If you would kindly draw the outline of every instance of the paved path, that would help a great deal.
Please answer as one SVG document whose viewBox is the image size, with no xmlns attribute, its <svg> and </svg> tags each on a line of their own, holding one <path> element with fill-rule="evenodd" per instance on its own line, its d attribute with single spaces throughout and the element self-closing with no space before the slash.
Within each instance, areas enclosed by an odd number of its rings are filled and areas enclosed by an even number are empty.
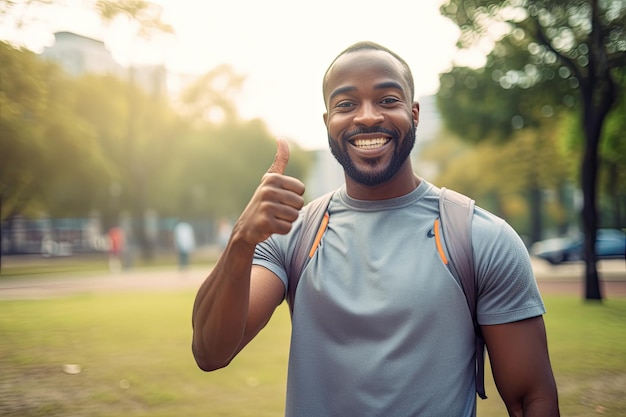
<svg viewBox="0 0 626 417">
<path fill-rule="evenodd" d="M 208 272 L 206 267 L 193 267 L 185 271 L 180 271 L 174 268 L 164 269 L 142 269 L 112 273 L 92 273 L 79 276 L 65 277 L 61 275 L 42 277 L 8 278 L 0 278 L 0 300 L 13 299 L 35 299 L 82 293 L 101 293 L 117 291 L 170 291 L 184 289 L 198 289 Z M 585 265 L 581 263 L 575 263 L 554 267 L 539 260 L 533 260 L 533 265 L 540 289 L 545 294 L 554 293 L 583 294 L 582 278 Z M 626 266 L 624 261 L 601 261 L 598 266 L 605 298 L 626 297 Z"/>
<path fill-rule="evenodd" d="M 168 291 L 184 289 L 196 289 L 201 285 L 208 272 L 206 268 L 191 268 L 184 271 L 180 271 L 174 268 L 166 269 L 143 269 L 123 271 L 116 273 L 87 273 L 83 275 L 74 274 L 70 277 L 65 277 L 58 275 L 43 277 L 35 277 L 0 279 L 0 299 L 21 299 L 46 298 L 71 294 L 86 293 L 102 293 L 118 291 Z"/>
<path fill-rule="evenodd" d="M 533 267 L 540 290 L 544 294 L 564 293 L 569 294 L 578 294 L 582 296 L 584 293 L 584 284 L 583 280 L 584 272 L 584 263 L 580 262 L 563 264 L 558 266 L 553 266 L 548 263 L 538 259 L 533 259 Z M 626 297 L 626 262 L 623 260 L 604 260 L 597 263 L 597 267 L 601 282 L 601 288 L 605 298 L 618 297 Z"/>
</svg>

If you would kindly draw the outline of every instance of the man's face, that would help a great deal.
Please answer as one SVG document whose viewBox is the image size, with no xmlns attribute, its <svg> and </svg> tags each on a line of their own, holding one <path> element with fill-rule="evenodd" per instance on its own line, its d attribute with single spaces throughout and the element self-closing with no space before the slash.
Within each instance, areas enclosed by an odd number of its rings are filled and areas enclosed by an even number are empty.
<svg viewBox="0 0 626 417">
<path fill-rule="evenodd" d="M 339 58 L 328 72 L 324 85 L 324 96 L 327 108 L 324 118 L 327 127 L 330 150 L 343 167 L 349 179 L 363 185 L 370 186 L 382 184 L 393 178 L 407 160 L 415 142 L 415 129 L 418 123 L 419 109 L 417 104 L 413 103 L 408 84 L 405 79 L 402 65 L 394 58 L 386 52 L 369 50 L 349 53 Z"/>
</svg>

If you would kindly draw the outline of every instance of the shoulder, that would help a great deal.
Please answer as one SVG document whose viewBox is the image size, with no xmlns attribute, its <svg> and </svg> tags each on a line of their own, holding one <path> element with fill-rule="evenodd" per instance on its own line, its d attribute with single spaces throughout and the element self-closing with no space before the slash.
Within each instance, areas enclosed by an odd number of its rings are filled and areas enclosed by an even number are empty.
<svg viewBox="0 0 626 417">
<path fill-rule="evenodd" d="M 504 219 L 484 209 L 479 206 L 475 206 L 473 219 L 472 226 L 472 231 L 478 233 L 490 233 L 499 232 L 500 228 L 504 228 L 508 225 Z"/>
<path fill-rule="evenodd" d="M 475 268 L 479 299 L 478 308 L 478 318 L 480 324 L 499 324 L 517 321 L 543 314 L 545 310 L 536 283 L 528 251 L 522 240 L 515 230 L 503 219 L 485 210 L 476 208 L 472 228 L 472 241 L 475 263 Z"/>
<path fill-rule="evenodd" d="M 528 250 L 518 233 L 503 219 L 479 207 L 476 207 L 473 218 L 472 227 L 472 245 L 477 268 L 480 268 L 484 272 L 488 269 L 491 274 L 495 273 L 493 268 L 504 269 L 514 266 L 522 268 L 532 274 Z"/>
</svg>

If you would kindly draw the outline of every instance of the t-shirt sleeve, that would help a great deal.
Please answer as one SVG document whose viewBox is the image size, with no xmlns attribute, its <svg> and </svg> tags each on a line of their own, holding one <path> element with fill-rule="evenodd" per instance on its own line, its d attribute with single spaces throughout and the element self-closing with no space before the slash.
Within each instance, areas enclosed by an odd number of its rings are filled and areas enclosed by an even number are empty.
<svg viewBox="0 0 626 417">
<path fill-rule="evenodd" d="M 302 224 L 302 214 L 293 224 L 291 231 L 285 235 L 274 234 L 267 239 L 256 246 L 255 252 L 253 260 L 253 265 L 258 265 L 266 268 L 278 276 L 285 286 L 285 292 L 287 292 L 288 286 L 288 268 L 295 249 L 296 240 Z"/>
<path fill-rule="evenodd" d="M 489 325 L 513 322 L 545 314 L 545 307 L 537 286 L 528 252 L 520 237 L 511 226 L 504 221 L 480 209 L 474 217 L 472 232 L 472 242 L 474 250 L 478 287 L 478 298 L 477 317 L 479 324 Z"/>
<path fill-rule="evenodd" d="M 287 290 L 287 282 L 286 263 L 284 258 L 284 254 L 280 249 L 280 239 L 276 239 L 275 235 L 257 245 L 253 260 L 253 265 L 258 265 L 266 268 L 278 276 L 281 280 Z"/>
</svg>

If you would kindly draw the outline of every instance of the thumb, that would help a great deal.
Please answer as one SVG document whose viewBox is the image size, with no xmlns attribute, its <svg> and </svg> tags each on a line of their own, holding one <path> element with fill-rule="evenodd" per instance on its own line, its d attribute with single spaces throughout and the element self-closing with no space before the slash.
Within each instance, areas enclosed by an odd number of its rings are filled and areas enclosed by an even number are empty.
<svg viewBox="0 0 626 417">
<path fill-rule="evenodd" d="M 288 142 L 284 138 L 278 137 L 277 140 L 277 151 L 274 160 L 267 173 L 274 173 L 283 174 L 285 170 L 288 163 L 290 153 L 289 148 Z"/>
</svg>

